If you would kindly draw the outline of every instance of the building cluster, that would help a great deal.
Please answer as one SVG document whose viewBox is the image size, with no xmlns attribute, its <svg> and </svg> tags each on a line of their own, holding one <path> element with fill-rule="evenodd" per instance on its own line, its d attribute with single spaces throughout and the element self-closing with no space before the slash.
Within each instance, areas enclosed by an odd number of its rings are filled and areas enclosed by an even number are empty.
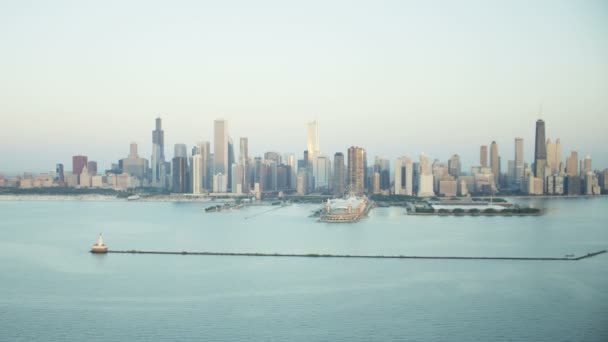
<svg viewBox="0 0 608 342">
<path fill-rule="evenodd" d="M 514 158 L 508 161 L 506 172 L 502 172 L 502 162 L 496 142 L 481 146 L 479 164 L 471 167 L 470 172 L 464 172 L 459 154 L 454 154 L 445 162 L 431 158 L 423 153 L 416 160 L 404 155 L 392 163 L 388 158 L 376 157 L 369 165 L 365 148 L 352 145 L 345 153 L 323 154 L 319 146 L 318 123 L 314 121 L 307 124 L 307 149 L 297 158 L 295 154 L 285 154 L 275 151 L 269 151 L 260 156 L 250 156 L 248 137 L 239 137 L 238 148 L 229 133 L 228 121 L 219 119 L 214 121 L 213 141 L 201 141 L 188 150 L 187 144 L 175 144 L 172 159 L 165 156 L 164 132 L 161 119 L 157 117 L 152 134 L 152 153 L 150 159 L 139 157 L 137 143 L 131 143 L 128 155 L 114 163 L 109 170 L 100 173 L 96 162 L 83 155 L 72 156 L 72 172 L 65 171 L 63 164 L 57 164 L 54 172 L 35 176 L 31 174 L 10 178 L 0 177 L 0 186 L 26 188 L 49 187 L 100 188 L 124 190 L 144 187 L 166 192 L 203 196 L 276 196 L 282 194 L 321 194 L 342 197 L 346 194 L 377 194 L 427 197 L 434 196 L 467 196 L 472 194 L 489 195 L 497 193 L 520 193 L 534 195 L 595 195 L 607 190 L 608 169 L 601 171 L 593 170 L 590 155 L 580 160 L 576 151 L 572 151 L 566 159 L 562 161 L 562 149 L 560 140 L 545 139 L 545 122 L 539 119 L 536 124 L 534 159 L 531 165 L 524 162 L 524 142 L 522 138 L 514 138 Z"/>
</svg>

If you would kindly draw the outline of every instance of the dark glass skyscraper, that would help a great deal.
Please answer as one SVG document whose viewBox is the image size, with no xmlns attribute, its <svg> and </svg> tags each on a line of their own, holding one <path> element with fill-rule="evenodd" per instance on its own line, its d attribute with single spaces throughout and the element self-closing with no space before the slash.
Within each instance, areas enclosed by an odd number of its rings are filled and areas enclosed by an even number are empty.
<svg viewBox="0 0 608 342">
<path fill-rule="evenodd" d="M 545 130 L 545 123 L 542 119 L 536 121 L 535 147 L 534 163 L 535 163 L 534 169 L 534 173 L 535 177 L 540 178 L 544 178 L 544 170 L 546 165 L 547 155 L 546 147 Z"/>
<path fill-rule="evenodd" d="M 345 167 L 344 154 L 340 152 L 336 152 L 334 156 L 334 165 L 333 184 L 333 188 L 335 196 L 343 197 L 345 191 L 345 185 L 346 171 Z"/>
<path fill-rule="evenodd" d="M 151 161 L 152 175 L 152 184 L 159 187 L 165 187 L 165 179 L 166 171 L 165 167 L 164 144 L 164 132 L 162 129 L 162 122 L 161 118 L 157 118 L 155 124 L 155 129 L 152 133 L 153 141 L 153 149 Z"/>
</svg>

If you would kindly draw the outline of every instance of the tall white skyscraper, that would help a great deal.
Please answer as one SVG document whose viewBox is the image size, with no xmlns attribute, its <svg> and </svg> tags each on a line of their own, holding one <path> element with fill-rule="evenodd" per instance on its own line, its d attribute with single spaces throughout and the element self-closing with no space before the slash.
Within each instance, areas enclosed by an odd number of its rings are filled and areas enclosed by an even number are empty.
<svg viewBox="0 0 608 342">
<path fill-rule="evenodd" d="M 205 186 L 203 183 L 204 177 L 204 173 L 205 167 L 203 161 L 203 155 L 197 154 L 192 157 L 192 165 L 193 163 L 192 170 L 193 168 L 192 182 L 193 194 L 202 194 L 204 190 Z"/>
<path fill-rule="evenodd" d="M 222 119 L 214 120 L 214 169 L 215 174 L 221 173 L 226 176 L 229 167 L 228 162 L 228 122 Z"/>
<path fill-rule="evenodd" d="M 397 159 L 395 164 L 394 187 L 395 185 L 394 193 L 397 195 L 406 195 L 411 196 L 413 192 L 413 164 L 410 158 L 406 157 L 402 157 Z"/>
<path fill-rule="evenodd" d="M 317 121 L 313 121 L 308 123 L 307 149 L 308 153 L 309 165 L 313 165 L 316 161 L 316 157 L 320 154 L 318 134 L 318 126 Z"/>
<path fill-rule="evenodd" d="M 432 168 L 427 155 L 423 153 L 420 156 L 420 167 L 419 182 L 418 186 L 419 186 L 418 196 L 423 197 L 427 197 L 434 196 L 434 178 L 432 172 Z"/>
</svg>

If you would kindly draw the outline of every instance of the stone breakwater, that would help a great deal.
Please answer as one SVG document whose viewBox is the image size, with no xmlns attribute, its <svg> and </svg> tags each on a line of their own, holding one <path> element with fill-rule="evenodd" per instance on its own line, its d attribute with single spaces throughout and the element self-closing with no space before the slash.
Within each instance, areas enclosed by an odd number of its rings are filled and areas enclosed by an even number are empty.
<svg viewBox="0 0 608 342">
<path fill-rule="evenodd" d="M 274 253 L 244 253 L 222 252 L 215 252 L 163 251 L 118 250 L 108 250 L 107 253 L 128 254 L 145 254 L 168 255 L 188 255 L 211 256 L 230 256 L 253 257 L 292 257 L 327 258 L 354 258 L 377 259 L 428 259 L 451 260 L 508 260 L 531 261 L 577 261 L 589 258 L 606 253 L 606 249 L 576 257 L 572 256 L 560 257 L 519 257 L 515 256 L 511 257 L 475 256 L 419 256 L 397 255 L 359 255 L 337 254 L 318 254 L 314 253 L 302 254 Z"/>
</svg>

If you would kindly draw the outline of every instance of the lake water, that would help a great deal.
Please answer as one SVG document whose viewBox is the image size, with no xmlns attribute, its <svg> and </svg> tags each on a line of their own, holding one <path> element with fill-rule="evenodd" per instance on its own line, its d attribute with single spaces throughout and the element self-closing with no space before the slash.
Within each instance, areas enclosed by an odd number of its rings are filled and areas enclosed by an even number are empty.
<svg viewBox="0 0 608 342">
<path fill-rule="evenodd" d="M 316 206 L 250 207 L 236 212 L 204 213 L 202 203 L 0 201 L 0 341 L 202 341 L 608 341 L 608 254 L 580 261 L 517 261 L 273 258 L 121 254 L 93 255 L 87 252 L 101 231 L 111 250 L 132 250 L 307 253 L 479 256 L 532 256 L 559 257 L 569 254 L 579 255 L 608 248 L 608 198 L 582 199 L 518 200 L 527 204 L 548 209 L 543 217 L 430 217 L 406 216 L 401 208 L 376 208 L 367 219 L 355 224 L 324 224 L 307 217 Z"/>
</svg>

